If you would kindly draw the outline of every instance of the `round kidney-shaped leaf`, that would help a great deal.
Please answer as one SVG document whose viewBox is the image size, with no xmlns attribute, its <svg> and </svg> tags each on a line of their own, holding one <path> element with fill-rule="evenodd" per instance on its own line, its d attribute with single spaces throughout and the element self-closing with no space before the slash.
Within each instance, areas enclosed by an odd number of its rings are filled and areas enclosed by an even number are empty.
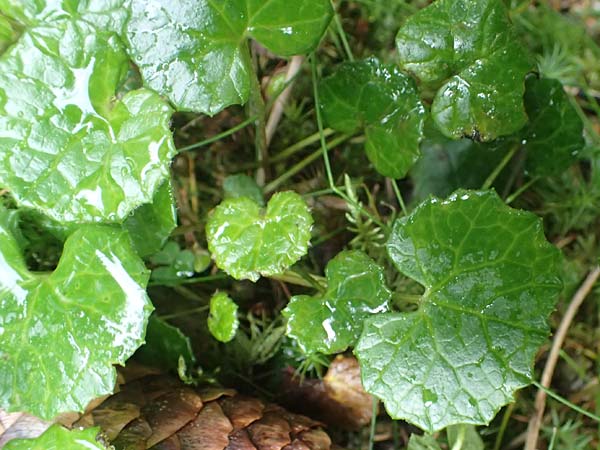
<svg viewBox="0 0 600 450">
<path fill-rule="evenodd" d="M 341 64 L 334 74 L 322 81 L 320 85 L 322 110 L 325 120 L 330 127 L 348 133 L 364 128 L 366 136 L 365 148 L 369 159 L 379 173 L 394 178 L 402 178 L 420 156 L 419 145 L 421 140 L 425 116 L 425 110 L 420 100 L 413 80 L 394 66 L 381 64 L 377 59 L 371 58 L 366 60 Z"/>
<path fill-rule="evenodd" d="M 433 119 L 442 132 L 449 137 L 458 138 L 465 136 L 486 141 L 518 131 L 527 121 L 523 103 L 525 75 L 533 67 L 527 54 L 513 31 L 504 2 L 500 0 L 438 0 L 409 18 L 399 31 L 396 41 L 401 66 L 414 74 L 423 82 L 439 87 L 431 108 Z"/>
<path fill-rule="evenodd" d="M 558 250 L 545 240 L 541 220 L 531 213 L 511 209 L 492 191 L 458 191 L 444 201 L 434 198 L 423 203 L 409 216 L 395 222 L 388 244 L 389 256 L 399 271 L 422 284 L 426 289 L 417 312 L 384 314 L 368 319 L 355 351 L 361 363 L 363 383 L 367 391 L 382 399 L 391 417 L 406 420 L 430 432 L 458 423 L 484 424 L 489 422 L 501 406 L 513 400 L 514 391 L 530 383 L 532 364 L 535 354 L 548 335 L 547 317 L 552 310 L 561 287 Z"/>
<path fill-rule="evenodd" d="M 170 159 L 175 153 L 169 125 L 172 110 L 157 94 L 145 89 L 128 92 L 121 100 L 115 98 L 115 93 L 129 66 L 127 55 L 116 35 L 99 33 L 85 21 L 61 19 L 47 24 L 36 25 L 26 30 L 15 44 L 0 59 L 0 185 L 9 188 L 19 205 L 34 208 L 60 222 L 121 222 L 139 205 L 151 202 L 155 192 L 168 177 Z"/>
<path fill-rule="evenodd" d="M 100 428 L 91 428 L 80 430 L 68 430 L 59 425 L 54 425 L 41 435 L 34 439 L 18 439 L 8 442 L 4 448 L 6 450 L 83 450 L 106 450 L 109 448 L 98 440 L 98 436 L 100 433 Z"/>
<path fill-rule="evenodd" d="M 107 225 L 84 225 L 67 239 L 58 267 L 51 273 L 31 273 L 27 269 L 7 211 L 0 209 L 0 338 L 0 406 L 12 411 L 26 411 L 49 420 L 59 413 L 67 411 L 82 411 L 93 398 L 112 392 L 117 375 L 112 364 L 123 364 L 143 342 L 146 323 L 152 307 L 144 288 L 148 278 L 147 270 L 133 249 L 127 232 Z"/>
<path fill-rule="evenodd" d="M 558 174 L 573 164 L 586 144 L 583 137 L 583 122 L 572 105 L 562 85 L 558 80 L 550 79 L 538 79 L 532 76 L 526 83 L 525 104 L 530 121 L 524 133 L 524 144 L 527 154 L 526 166 L 528 171 L 540 176 Z"/>
<path fill-rule="evenodd" d="M 210 308 L 208 320 L 208 328 L 213 337 L 219 341 L 226 343 L 230 341 L 235 337 L 239 324 L 237 316 L 238 306 L 225 292 L 217 292 L 211 297 L 210 304 Z"/>
<path fill-rule="evenodd" d="M 286 0 L 157 0 L 150 2 L 146 0 L 131 0 L 131 16 L 127 26 L 127 39 L 131 54 L 139 68 L 146 84 L 169 98 L 178 109 L 195 111 L 213 115 L 232 104 L 244 104 L 248 99 L 253 71 L 247 48 L 247 38 L 253 38 L 275 53 L 284 56 L 309 52 L 317 46 L 332 16 L 330 0 L 295 0 L 292 5 Z"/>
<path fill-rule="evenodd" d="M 328 263 L 325 271 L 328 283 L 327 291 L 315 296 L 300 295 L 292 297 L 288 305 L 282 312 L 287 319 L 287 335 L 295 339 L 304 352 L 309 353 L 317 352 L 329 354 L 343 351 L 356 343 L 363 327 L 363 321 L 371 315 L 387 311 L 390 292 L 386 286 L 383 269 L 362 251 L 345 251 L 340 253 Z"/>
<path fill-rule="evenodd" d="M 247 197 L 230 198 L 223 201 L 214 211 L 207 223 L 206 230 L 209 249 L 218 267 L 237 279 L 247 279 L 255 281 L 262 275 L 267 276 L 280 274 L 306 254 L 311 235 L 311 228 L 313 221 L 306 204 L 298 194 L 290 191 L 275 194 L 269 201 L 266 210 L 262 210 L 258 204 Z"/>
</svg>

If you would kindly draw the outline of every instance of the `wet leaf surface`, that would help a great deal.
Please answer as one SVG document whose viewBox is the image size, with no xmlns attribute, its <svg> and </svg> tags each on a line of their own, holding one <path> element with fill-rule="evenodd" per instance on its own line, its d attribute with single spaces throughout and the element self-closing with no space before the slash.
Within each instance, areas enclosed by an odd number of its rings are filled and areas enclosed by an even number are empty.
<svg viewBox="0 0 600 450">
<path fill-rule="evenodd" d="M 231 341 L 234 337 L 237 331 L 239 324 L 237 316 L 238 306 L 225 292 L 218 292 L 211 297 L 208 321 L 208 328 L 213 337 L 219 341 L 225 343 Z"/>
<path fill-rule="evenodd" d="M 524 146 L 527 152 L 526 169 L 536 175 L 557 175 L 573 164 L 586 144 L 583 137 L 583 122 L 572 105 L 560 82 L 556 80 L 531 77 L 526 82 L 525 103 L 530 122 L 527 126 L 524 133 Z"/>
<path fill-rule="evenodd" d="M 331 127 L 342 132 L 351 133 L 363 128 L 366 135 L 365 149 L 369 159 L 380 174 L 395 178 L 402 178 L 420 155 L 419 149 L 425 116 L 425 109 L 419 98 L 414 81 L 394 66 L 381 64 L 377 59 L 371 58 L 366 60 L 341 64 L 333 74 L 322 81 L 320 85 L 321 103 L 325 122 Z"/>
<path fill-rule="evenodd" d="M 291 8 L 287 0 L 227 0 L 223 1 L 203 0 L 162 0 L 151 2 L 144 0 L 132 0 L 130 6 L 131 16 L 127 26 L 127 38 L 133 59 L 139 67 L 145 82 L 151 88 L 168 97 L 178 110 L 191 110 L 213 115 L 232 104 L 244 104 L 248 99 L 253 71 L 247 46 L 247 38 L 254 39 L 276 54 L 284 56 L 306 53 L 316 48 L 332 16 L 332 9 L 329 0 L 297 0 Z"/>
<path fill-rule="evenodd" d="M 34 208 L 60 222 L 122 222 L 138 206 L 152 201 L 155 192 L 168 178 L 170 158 L 175 154 L 169 123 L 172 110 L 157 94 L 145 89 L 130 91 L 119 99 L 114 98 L 117 88 L 127 75 L 129 61 L 124 48 L 116 35 L 98 31 L 93 25 L 77 16 L 70 16 L 55 3 L 27 2 L 23 8 L 26 27 L 16 43 L 0 57 L 0 184 L 10 189 L 19 205 Z M 17 14 L 19 7 L 12 5 L 9 11 Z"/>
<path fill-rule="evenodd" d="M 81 430 L 68 430 L 58 425 L 54 425 L 36 439 L 17 440 L 13 440 L 4 447 L 5 450 L 61 450 L 65 449 L 74 450 L 108 450 L 107 446 L 98 441 L 97 437 L 99 432 L 98 428 Z"/>
<path fill-rule="evenodd" d="M 388 244 L 388 252 L 397 270 L 426 287 L 417 312 L 384 314 L 368 319 L 355 352 L 360 362 L 365 389 L 383 400 L 387 410 L 392 417 L 406 420 L 430 432 L 458 423 L 487 424 L 502 406 L 513 400 L 514 391 L 530 383 L 534 356 L 549 332 L 546 320 L 561 289 L 558 267 L 561 254 L 544 238 L 541 221 L 534 214 L 508 208 L 493 191 L 458 191 L 445 200 L 432 198 L 418 206 L 411 215 L 395 222 Z"/>
<path fill-rule="evenodd" d="M 207 223 L 206 230 L 209 249 L 218 267 L 237 279 L 248 279 L 256 282 L 261 275 L 266 276 L 280 274 L 306 254 L 313 220 L 303 199 L 296 192 L 278 192 L 269 201 L 265 211 L 257 203 L 246 197 L 225 199 L 213 212 Z"/>
<path fill-rule="evenodd" d="M 67 239 L 58 267 L 51 273 L 32 273 L 27 269 L 6 210 L 0 211 L 0 293 L 0 405 L 10 411 L 26 411 L 48 420 L 61 412 L 83 410 L 91 399 L 113 391 L 116 375 L 113 364 L 123 364 L 142 343 L 147 320 L 152 307 L 144 289 L 148 275 L 143 263 L 135 253 L 126 232 L 110 226 L 92 225 L 83 226 Z"/>
<path fill-rule="evenodd" d="M 370 316 L 387 311 L 390 292 L 386 286 L 383 269 L 362 251 L 346 251 L 340 253 L 328 263 L 325 271 L 328 284 L 327 290 L 323 293 L 315 296 L 300 295 L 292 297 L 288 305 L 281 313 L 287 318 L 287 335 L 297 340 L 300 347 L 307 353 L 319 352 L 328 354 L 340 352 L 355 344 L 362 331 L 363 321 Z"/>
<path fill-rule="evenodd" d="M 527 121 L 523 101 L 525 74 L 534 67 L 512 28 L 504 2 L 497 0 L 439 0 L 408 18 L 398 33 L 396 41 L 401 67 L 412 73 L 421 81 L 438 89 L 431 107 L 433 119 L 442 132 L 449 137 L 458 138 L 465 136 L 486 141 L 518 131 Z"/>
</svg>

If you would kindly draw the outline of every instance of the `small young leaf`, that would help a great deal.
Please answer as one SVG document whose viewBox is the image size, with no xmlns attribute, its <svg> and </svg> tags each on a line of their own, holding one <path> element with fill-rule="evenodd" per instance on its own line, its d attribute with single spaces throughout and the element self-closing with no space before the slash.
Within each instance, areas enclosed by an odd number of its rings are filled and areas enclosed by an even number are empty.
<svg viewBox="0 0 600 450">
<path fill-rule="evenodd" d="M 321 82 L 321 103 L 324 119 L 329 126 L 337 130 L 350 133 L 364 127 L 366 138 L 365 146 L 367 155 L 377 171 L 386 176 L 394 178 L 402 178 L 420 155 L 419 148 L 425 115 L 425 110 L 420 100 L 413 80 L 394 66 L 381 64 L 377 59 L 371 58 L 366 60 L 341 64 L 335 73 Z"/>
<path fill-rule="evenodd" d="M 264 196 L 262 190 L 254 179 L 244 174 L 237 174 L 226 177 L 223 184 L 223 187 L 225 198 L 249 197 L 262 207 L 265 205 Z"/>
<path fill-rule="evenodd" d="M 230 341 L 234 338 L 239 326 L 239 322 L 237 316 L 238 306 L 225 292 L 217 292 L 212 297 L 210 301 L 210 311 L 208 319 L 208 327 L 210 332 L 218 341 L 226 343 Z"/>
<path fill-rule="evenodd" d="M 313 221 L 306 204 L 298 194 L 290 191 L 276 194 L 269 200 L 266 211 L 262 211 L 257 203 L 246 197 L 226 199 L 214 210 L 207 223 L 206 230 L 209 249 L 218 267 L 237 279 L 248 279 L 256 282 L 261 275 L 266 276 L 280 274 L 306 254 L 311 235 L 311 228 Z"/>
<path fill-rule="evenodd" d="M 431 435 L 426 434 L 422 436 L 412 434 L 409 441 L 407 450 L 442 450 L 435 438 Z"/>
<path fill-rule="evenodd" d="M 512 28 L 504 2 L 500 0 L 438 0 L 410 17 L 399 31 L 396 41 L 401 66 L 414 74 L 423 82 L 440 88 L 434 98 L 431 111 L 436 124 L 445 135 L 453 138 L 472 137 L 486 141 L 518 131 L 527 121 L 523 101 L 525 75 L 533 66 Z"/>
<path fill-rule="evenodd" d="M 464 433 L 461 450 L 486 450 L 482 439 L 474 426 L 467 424 L 461 424 L 459 425 L 452 425 L 447 428 L 447 432 L 448 442 L 452 449 L 453 447 L 458 440 L 462 431 Z"/>
<path fill-rule="evenodd" d="M 362 330 L 363 320 L 375 313 L 387 312 L 389 299 L 391 294 L 385 284 L 383 269 L 364 253 L 360 251 L 345 251 L 340 253 L 328 263 L 325 271 L 328 283 L 327 289 L 323 294 L 312 297 L 305 295 L 294 296 L 282 313 L 287 319 L 287 335 L 297 340 L 299 345 L 305 353 L 318 352 L 328 354 L 344 351 L 347 347 L 355 345 Z"/>
<path fill-rule="evenodd" d="M 195 269 L 196 258 L 193 252 L 188 249 L 181 249 L 177 243 L 173 241 L 168 241 L 160 251 L 150 257 L 150 262 L 156 266 L 152 271 L 151 276 L 151 280 L 156 283 L 168 286 L 177 286 L 181 281 L 194 275 Z"/>
<path fill-rule="evenodd" d="M 156 190 L 168 178 L 170 158 L 175 154 L 169 123 L 172 110 L 156 93 L 143 89 L 129 92 L 120 100 L 115 99 L 115 90 L 127 73 L 129 60 L 117 36 L 98 32 L 85 21 L 61 19 L 26 29 L 17 42 L 0 59 L 0 184 L 9 189 L 19 205 L 36 209 L 59 222 L 121 222 L 138 206 L 151 202 Z"/>
<path fill-rule="evenodd" d="M 60 425 L 55 424 L 38 437 L 34 439 L 16 439 L 7 443 L 3 450 L 108 450 L 108 447 L 100 442 L 97 438 L 100 432 L 100 428 L 91 428 L 80 430 L 76 429 L 72 430 L 68 430 Z"/>
<path fill-rule="evenodd" d="M 539 79 L 532 77 L 526 81 L 525 104 L 530 120 L 524 135 L 525 148 L 527 152 L 526 169 L 537 175 L 554 175 L 560 173 L 574 163 L 585 144 L 583 136 L 583 122 L 572 105 L 560 82 L 552 79 Z"/>
<path fill-rule="evenodd" d="M 411 215 L 395 222 L 388 244 L 388 254 L 400 272 L 422 284 L 426 289 L 417 312 L 385 314 L 368 319 L 355 351 L 361 363 L 363 382 L 367 391 L 382 399 L 391 417 L 406 420 L 430 432 L 458 423 L 487 424 L 501 406 L 513 400 L 514 391 L 530 383 L 533 357 L 548 335 L 547 317 L 553 309 L 561 287 L 559 272 L 560 252 L 545 240 L 541 220 L 531 213 L 511 209 L 492 191 L 469 191 L 459 190 L 445 201 L 433 198 L 418 206 Z"/>
<path fill-rule="evenodd" d="M 139 256 L 143 257 L 147 257 L 161 250 L 167 239 L 177 224 L 176 210 L 172 190 L 171 184 L 168 180 L 159 189 L 155 195 L 152 203 L 140 206 L 124 223 L 124 227 L 128 230 Z"/>
<path fill-rule="evenodd" d="M 160 368 L 164 370 L 177 370 L 179 363 L 179 358 L 182 357 L 188 367 L 194 366 L 195 360 L 191 344 L 190 339 L 182 333 L 180 329 L 169 324 L 155 315 L 152 315 L 149 320 L 146 332 L 145 344 L 138 349 L 134 356 L 135 359 L 143 364 Z"/>
<path fill-rule="evenodd" d="M 31 273 L 27 268 L 10 226 L 9 216 L 5 210 L 0 210 L 0 334 L 0 406 L 12 411 L 26 411 L 45 419 L 50 419 L 60 412 L 83 410 L 91 399 L 112 392 L 117 375 L 112 364 L 124 364 L 127 359 L 143 342 L 146 323 L 152 307 L 144 289 L 148 276 L 145 267 L 133 249 L 127 232 L 111 226 L 84 225 L 67 239 L 57 269 L 51 273 Z"/>
<path fill-rule="evenodd" d="M 168 97 L 179 110 L 191 110 L 213 115 L 232 104 L 244 104 L 248 99 L 253 71 L 247 48 L 247 38 L 254 38 L 274 53 L 285 56 L 309 52 L 317 46 L 333 15 L 330 0 L 295 0 L 292 8 L 288 0 L 176 0 L 160 0 L 153 2 L 142 0 L 131 0 L 131 16 L 127 26 L 127 38 L 132 56 L 139 67 L 146 85 Z"/>
</svg>

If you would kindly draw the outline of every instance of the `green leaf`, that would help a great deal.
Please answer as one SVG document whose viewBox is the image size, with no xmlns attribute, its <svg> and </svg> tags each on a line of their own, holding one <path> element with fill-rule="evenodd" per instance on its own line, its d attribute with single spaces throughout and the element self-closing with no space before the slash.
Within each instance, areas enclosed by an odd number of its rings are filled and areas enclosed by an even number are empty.
<svg viewBox="0 0 600 450">
<path fill-rule="evenodd" d="M 175 153 L 169 125 L 172 110 L 156 93 L 143 89 L 129 92 L 120 100 L 115 98 L 116 88 L 127 74 L 129 61 L 119 39 L 114 35 L 99 33 L 90 25 L 82 21 L 64 19 L 28 28 L 16 43 L 0 59 L 0 184 L 9 189 L 19 205 L 36 209 L 59 222 L 122 222 L 138 206 L 151 202 L 155 192 L 168 178 L 170 159 Z"/>
<path fill-rule="evenodd" d="M 219 341 L 225 343 L 229 342 L 234 338 L 239 326 L 239 322 L 237 316 L 238 306 L 225 292 L 217 292 L 211 297 L 210 304 L 210 311 L 208 319 L 208 328 L 213 337 Z"/>
<path fill-rule="evenodd" d="M 254 179 L 244 174 L 237 174 L 226 177 L 223 184 L 223 187 L 225 198 L 249 197 L 251 199 L 261 206 L 265 206 L 264 196 L 262 190 L 258 185 Z"/>
<path fill-rule="evenodd" d="M 280 274 L 306 254 L 311 235 L 311 228 L 313 221 L 306 204 L 298 194 L 290 191 L 275 194 L 268 203 L 266 210 L 262 210 L 257 203 L 246 197 L 226 199 L 214 210 L 207 223 L 206 230 L 209 249 L 218 267 L 237 279 L 248 279 L 256 282 L 261 275 L 266 276 Z"/>
<path fill-rule="evenodd" d="M 9 222 L 10 215 L 5 210 L 0 210 L 0 328 L 0 406 L 11 411 L 26 411 L 45 419 L 50 419 L 59 413 L 69 411 L 82 411 L 93 398 L 112 392 L 116 379 L 116 374 L 113 364 L 124 364 L 127 359 L 143 342 L 146 323 L 152 307 L 144 289 L 148 276 L 147 271 L 133 249 L 127 232 L 115 227 L 103 225 L 87 225 L 80 228 L 67 239 L 57 269 L 51 273 L 32 273 L 27 268 Z"/>
<path fill-rule="evenodd" d="M 402 178 L 420 155 L 419 147 L 425 116 L 425 110 L 419 98 L 414 81 L 392 65 L 383 65 L 375 57 L 366 60 L 341 64 L 334 74 L 322 81 L 320 86 L 323 115 L 327 125 L 342 132 L 351 133 L 364 128 L 366 139 L 365 145 L 367 156 L 379 173 L 394 178 Z"/>
<path fill-rule="evenodd" d="M 196 258 L 193 252 L 187 249 L 181 249 L 177 243 L 173 241 L 168 241 L 163 249 L 150 257 L 151 263 L 160 267 L 156 267 L 152 270 L 151 277 L 153 282 L 169 286 L 179 285 L 181 281 L 194 275 Z"/>
<path fill-rule="evenodd" d="M 464 433 L 461 450 L 486 450 L 482 439 L 474 426 L 465 424 L 461 424 L 459 425 L 453 425 L 448 427 L 447 430 L 448 441 L 451 448 L 456 444 L 463 429 L 464 429 Z"/>
<path fill-rule="evenodd" d="M 439 89 L 434 98 L 431 109 L 433 118 L 440 129 L 446 136 L 454 138 L 465 136 L 486 141 L 518 131 L 527 121 L 523 101 L 525 75 L 533 67 L 528 56 L 512 28 L 504 2 L 500 0 L 439 0 L 410 17 L 399 31 L 396 41 L 401 66 L 415 75 L 418 79 Z"/>
<path fill-rule="evenodd" d="M 532 77 L 526 81 L 525 103 L 530 122 L 527 127 L 524 136 L 524 146 L 527 152 L 526 169 L 536 175 L 557 175 L 573 164 L 586 144 L 583 137 L 583 122 L 572 105 L 560 82 L 552 79 L 539 79 Z"/>
<path fill-rule="evenodd" d="M 371 315 L 387 311 L 391 293 L 386 286 L 383 269 L 362 251 L 345 251 L 340 253 L 328 263 L 325 271 L 328 283 L 327 291 L 313 297 L 305 295 L 294 296 L 282 313 L 287 319 L 287 335 L 297 340 L 300 347 L 306 353 L 318 352 L 328 354 L 340 352 L 355 344 L 363 328 L 363 321 Z"/>
<path fill-rule="evenodd" d="M 442 450 L 434 437 L 426 434 L 422 436 L 419 436 L 415 434 L 412 434 L 409 441 L 407 450 Z"/>
<path fill-rule="evenodd" d="M 6 450 L 108 450 L 107 446 L 99 442 L 97 438 L 100 432 L 100 428 L 91 428 L 80 430 L 76 429 L 72 430 L 68 430 L 59 425 L 53 425 L 40 436 L 34 439 L 16 439 L 8 442 L 4 448 Z"/>
<path fill-rule="evenodd" d="M 161 250 L 167 239 L 177 224 L 177 217 L 171 184 L 168 180 L 159 189 L 155 195 L 152 203 L 140 206 L 124 223 L 124 227 L 128 230 L 139 256 L 143 257 L 147 257 Z"/>
<path fill-rule="evenodd" d="M 158 367 L 164 370 L 177 370 L 179 363 L 179 358 L 183 357 L 188 367 L 194 366 L 195 360 L 191 344 L 190 339 L 182 333 L 180 329 L 169 324 L 155 315 L 152 315 L 149 320 L 146 332 L 145 344 L 135 353 L 134 358 L 144 364 L 150 366 Z"/>
<path fill-rule="evenodd" d="M 131 55 L 137 64 L 147 86 L 168 97 L 179 110 L 191 110 L 213 115 L 232 104 L 242 104 L 247 101 L 254 72 L 248 52 L 247 38 L 255 39 L 274 53 L 284 56 L 307 53 L 315 49 L 332 17 L 332 8 L 329 0 L 297 0 L 292 5 L 286 0 L 159 0 L 152 2 L 144 0 L 131 0 L 131 16 L 127 26 L 127 37 Z"/>
<path fill-rule="evenodd" d="M 83 19 L 100 30 L 111 31 L 119 34 L 123 32 L 127 17 L 126 0 L 80 0 L 76 1 L 38 0 L 0 0 L 0 11 L 27 26 L 33 26 L 47 24 L 51 22 L 63 19 Z"/>
<path fill-rule="evenodd" d="M 541 220 L 531 213 L 511 209 L 492 191 L 469 191 L 459 190 L 446 200 L 432 198 L 418 206 L 411 215 L 395 222 L 387 245 L 390 258 L 400 272 L 423 285 L 426 290 L 416 312 L 385 314 L 368 319 L 356 349 L 362 370 L 363 383 L 367 391 L 382 399 L 391 417 L 406 420 L 430 432 L 458 423 L 487 424 L 502 406 L 513 400 L 514 391 L 530 383 L 534 356 L 548 335 L 547 317 L 553 309 L 561 287 L 559 272 L 560 252 L 545 240 Z"/>
</svg>

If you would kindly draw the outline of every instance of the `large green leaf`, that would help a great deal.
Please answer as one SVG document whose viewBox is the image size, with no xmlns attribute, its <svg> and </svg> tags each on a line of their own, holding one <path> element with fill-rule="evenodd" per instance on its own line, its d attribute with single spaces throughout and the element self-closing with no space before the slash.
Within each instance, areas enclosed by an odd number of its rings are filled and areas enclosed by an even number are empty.
<svg viewBox="0 0 600 450">
<path fill-rule="evenodd" d="M 330 127 L 348 133 L 354 132 L 361 128 L 365 128 L 366 140 L 365 146 L 368 157 L 378 172 L 386 176 L 397 178 L 402 178 L 420 155 L 419 148 L 425 116 L 425 110 L 419 98 L 414 81 L 392 65 L 382 65 L 375 57 L 366 60 L 341 64 L 334 74 L 322 81 L 320 86 L 322 107 L 325 120 Z"/>
<path fill-rule="evenodd" d="M 536 175 L 552 175 L 560 173 L 574 163 L 585 144 L 583 136 L 583 122 L 572 105 L 560 82 L 552 79 L 539 79 L 532 77 L 526 81 L 525 104 L 530 121 L 524 133 L 524 146 L 527 152 L 526 168 Z"/>
<path fill-rule="evenodd" d="M 151 202 L 155 192 L 168 176 L 170 159 L 175 153 L 169 126 L 171 109 L 157 94 L 145 89 L 128 92 L 122 99 L 115 99 L 116 89 L 127 73 L 129 62 L 125 51 L 116 35 L 100 33 L 85 21 L 62 19 L 30 26 L 0 59 L 0 184 L 10 189 L 19 205 L 34 208 L 60 222 L 121 222 L 139 205 Z"/>
<path fill-rule="evenodd" d="M 356 350 L 362 369 L 363 383 L 367 391 L 382 399 L 392 417 L 406 420 L 430 432 L 458 423 L 484 424 L 489 422 L 501 406 L 513 400 L 514 391 L 530 383 L 533 358 L 548 334 L 547 317 L 553 309 L 561 287 L 559 275 L 559 251 L 545 240 L 541 220 L 531 213 L 511 209 L 492 191 L 458 191 L 446 200 L 432 198 L 418 206 L 411 215 L 395 222 L 388 244 L 388 253 L 398 270 L 426 287 L 417 312 L 385 314 L 368 319 Z"/>
<path fill-rule="evenodd" d="M 225 199 L 214 211 L 207 223 L 206 230 L 209 249 L 218 267 L 237 279 L 247 279 L 255 281 L 262 275 L 267 276 L 280 274 L 306 254 L 311 234 L 311 228 L 313 221 L 306 204 L 298 194 L 290 191 L 275 194 L 268 203 L 266 210 L 261 210 L 260 206 L 248 197 L 242 197 Z"/>
<path fill-rule="evenodd" d="M 532 68 L 529 58 L 512 28 L 504 2 L 500 0 L 438 0 L 409 18 L 399 31 L 396 42 L 401 66 L 414 74 L 423 82 L 439 87 L 432 104 L 432 115 L 439 129 L 449 137 L 457 138 L 467 136 L 486 141 L 518 131 L 527 121 L 523 103 L 525 74 Z"/>
<path fill-rule="evenodd" d="M 387 312 L 389 299 L 391 294 L 386 286 L 383 268 L 361 251 L 345 251 L 340 253 L 327 264 L 326 273 L 328 284 L 326 291 L 313 297 L 302 295 L 292 297 L 288 305 L 282 312 L 287 319 L 287 335 L 295 339 L 305 353 L 338 353 L 355 344 L 363 328 L 363 321 L 373 314 Z"/>
<path fill-rule="evenodd" d="M 131 0 L 131 17 L 127 25 L 127 37 L 133 58 L 137 64 L 147 85 L 169 98 L 178 109 L 202 112 L 212 115 L 232 104 L 242 104 L 246 102 L 250 91 L 251 77 L 255 76 L 249 56 L 247 38 L 254 38 L 274 53 L 285 56 L 309 52 L 316 47 L 332 16 L 330 0 L 297 0 L 292 3 L 286 0 L 160 0 L 150 2 L 143 0 Z"/>
<path fill-rule="evenodd" d="M 128 15 L 126 7 L 127 0 L 4 0 L 0 0 L 0 11 L 9 16 L 28 26 L 34 26 L 62 19 L 83 19 L 101 30 L 122 33 Z"/>
<path fill-rule="evenodd" d="M 8 442 L 4 448 L 6 450 L 106 450 L 109 448 L 98 440 L 98 436 L 100 432 L 100 428 L 91 428 L 80 430 L 68 430 L 59 425 L 53 425 L 41 435 L 34 439 L 18 439 Z"/>
<path fill-rule="evenodd" d="M 92 398 L 112 392 L 117 375 L 112 364 L 123 364 L 143 342 L 146 323 L 152 307 L 144 289 L 148 276 L 146 269 L 133 249 L 127 232 L 109 225 L 84 225 L 67 239 L 58 267 L 51 273 L 32 273 L 27 269 L 7 212 L 0 209 L 0 338 L 0 406 L 9 410 L 27 411 L 48 420 L 61 412 L 76 410 L 81 412 Z"/>
</svg>

